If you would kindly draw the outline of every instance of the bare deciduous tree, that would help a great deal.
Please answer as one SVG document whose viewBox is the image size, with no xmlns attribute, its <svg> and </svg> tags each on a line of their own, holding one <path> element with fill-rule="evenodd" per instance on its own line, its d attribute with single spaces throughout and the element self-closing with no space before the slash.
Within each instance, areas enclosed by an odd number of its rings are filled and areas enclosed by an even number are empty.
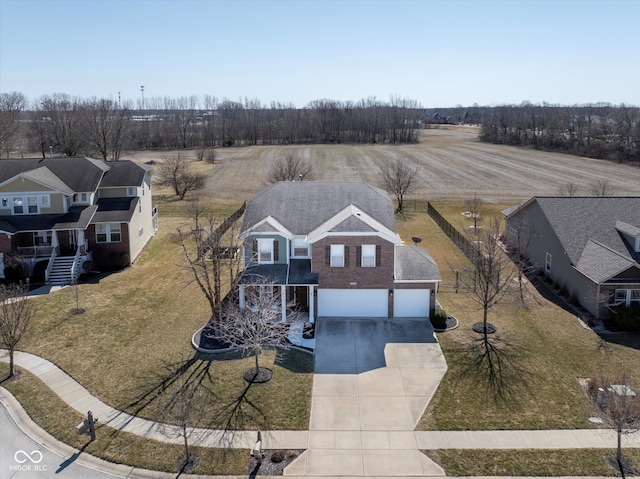
<svg viewBox="0 0 640 479">
<path fill-rule="evenodd" d="M 9 351 L 9 377 L 14 376 L 14 352 L 21 339 L 28 333 L 32 321 L 35 316 L 35 305 L 25 297 L 29 288 L 23 284 L 8 284 L 6 285 L 0 285 L 0 344 Z"/>
<path fill-rule="evenodd" d="M 288 348 L 288 341 L 289 324 L 282 321 L 282 309 L 281 298 L 276 288 L 263 279 L 258 279 L 245 287 L 244 307 L 234 303 L 225 308 L 224 319 L 221 323 L 217 338 L 230 345 L 242 347 L 255 357 L 255 368 L 248 372 L 248 378 L 263 382 L 271 378 L 270 371 L 263 371 L 259 366 L 259 356 L 266 347 L 273 347 Z M 294 305 L 284 305 L 285 308 Z"/>
<path fill-rule="evenodd" d="M 384 166 L 381 171 L 382 185 L 387 191 L 395 196 L 398 204 L 396 212 L 398 213 L 402 212 L 403 206 L 403 201 L 405 196 L 416 191 L 417 187 L 417 167 L 413 169 L 406 165 L 403 159 L 398 158 Z"/>
<path fill-rule="evenodd" d="M 588 386 L 588 392 L 592 403 L 602 421 L 617 432 L 617 439 L 616 459 L 622 473 L 623 472 L 622 435 L 634 432 L 640 428 L 640 395 L 636 394 L 640 390 L 632 384 L 629 376 L 624 372 L 616 377 L 604 375 L 600 375 L 590 380 Z"/>
<path fill-rule="evenodd" d="M 115 101 L 108 99 L 99 99 L 93 98 L 84 102 L 83 107 L 83 117 L 84 129 L 86 133 L 86 139 L 104 161 L 118 161 L 121 156 L 130 122 L 130 111 L 126 108 L 119 108 Z"/>
<path fill-rule="evenodd" d="M 613 186 L 608 180 L 604 179 L 594 181 L 591 185 L 591 192 L 593 196 L 603 197 L 612 196 L 615 190 Z"/>
<path fill-rule="evenodd" d="M 525 280 L 527 275 L 535 272 L 535 265 L 530 264 L 527 255 L 527 250 L 537 236 L 535 228 L 530 221 L 523 220 L 521 216 L 518 216 L 513 220 L 511 233 L 507 238 L 508 246 L 517 270 L 517 278 L 519 294 L 521 303 L 526 306 L 526 297 L 527 289 Z"/>
<path fill-rule="evenodd" d="M 279 158 L 271 167 L 268 174 L 268 182 L 271 183 L 282 181 L 312 180 L 314 178 L 312 165 L 302 160 L 297 156 L 292 153 L 288 153 L 284 158 Z"/>
<path fill-rule="evenodd" d="M 178 464 L 178 472 L 188 472 L 196 468 L 198 464 L 197 457 L 191 454 L 189 441 L 195 430 L 205 416 L 208 402 L 204 389 L 200 382 L 181 375 L 171 387 L 162 391 L 158 403 L 158 419 L 164 426 L 165 431 L 172 436 L 182 439 L 184 448 L 184 456 Z"/>
<path fill-rule="evenodd" d="M 222 316 L 222 302 L 224 298 L 223 284 L 228 286 L 229 290 L 235 290 L 239 276 L 241 266 L 241 256 L 235 254 L 238 248 L 236 222 L 228 219 L 220 223 L 216 222 L 211 205 L 201 200 L 196 200 L 188 203 L 187 212 L 192 221 L 190 230 L 177 229 L 178 241 L 183 250 L 187 267 L 207 300 L 211 310 L 211 321 L 213 333 L 217 332 Z"/>
<path fill-rule="evenodd" d="M 205 183 L 205 179 L 204 175 L 193 171 L 190 162 L 179 154 L 174 156 L 163 158 L 163 162 L 158 167 L 156 176 L 156 180 L 159 185 L 170 187 L 182 201 L 188 192 L 197 190 L 203 187 Z"/>
<path fill-rule="evenodd" d="M 468 255 L 471 262 L 470 267 L 461 271 L 459 278 L 460 285 L 468 292 L 470 298 L 476 302 L 483 310 L 481 358 L 486 362 L 488 371 L 492 375 L 499 373 L 499 365 L 495 361 L 500 358 L 496 356 L 496 350 L 490 338 L 490 331 L 488 325 L 488 317 L 490 309 L 501 303 L 506 296 L 512 292 L 514 283 L 513 279 L 516 273 L 516 267 L 503 250 L 499 242 L 500 222 L 495 218 L 486 229 L 475 231 L 468 239 L 476 244 L 476 248 L 473 254 Z"/>
<path fill-rule="evenodd" d="M 559 194 L 562 196 L 574 196 L 576 195 L 578 190 L 578 186 L 573 182 L 568 182 L 561 186 L 559 190 Z"/>
<path fill-rule="evenodd" d="M 480 213 L 482 207 L 484 203 L 482 199 L 478 197 L 477 193 L 474 193 L 474 196 L 465 200 L 465 207 L 470 214 L 471 218 L 473 219 L 474 225 L 474 229 L 477 229 L 478 225 L 478 221 L 479 221 L 481 217 Z"/>
<path fill-rule="evenodd" d="M 47 129 L 47 134 L 53 146 L 60 148 L 63 153 L 67 156 L 74 156 L 78 155 L 84 146 L 85 139 L 82 129 L 81 114 L 81 100 L 78 98 L 74 98 L 66 94 L 55 94 L 42 96 L 38 102 L 38 111 Z"/>
<path fill-rule="evenodd" d="M 22 93 L 16 92 L 10 92 L 8 93 L 0 93 L 0 152 L 5 152 L 6 156 L 10 157 L 10 152 L 15 146 L 15 142 L 20 129 L 20 120 L 26 105 L 26 98 Z"/>
</svg>

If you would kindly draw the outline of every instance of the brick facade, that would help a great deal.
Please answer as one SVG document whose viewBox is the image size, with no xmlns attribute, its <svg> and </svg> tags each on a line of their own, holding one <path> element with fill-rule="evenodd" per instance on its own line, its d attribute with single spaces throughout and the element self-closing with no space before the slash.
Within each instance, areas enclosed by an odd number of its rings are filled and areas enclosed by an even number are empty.
<svg viewBox="0 0 640 479">
<path fill-rule="evenodd" d="M 131 262 L 129 246 L 129 229 L 127 223 L 121 223 L 121 242 L 101 243 L 96 242 L 95 225 L 90 224 L 85 233 L 89 249 L 92 253 L 93 260 L 99 269 L 119 269 L 128 266 Z"/>
<path fill-rule="evenodd" d="M 319 288 L 354 289 L 393 289 L 394 261 L 394 244 L 376 236 L 353 236 L 337 237 L 326 237 L 312 245 L 312 271 L 319 274 Z M 365 244 L 372 244 L 376 246 L 376 267 L 359 267 L 358 248 Z M 326 249 L 332 244 L 337 245 L 341 244 L 345 246 L 345 267 L 330 267 Z"/>
</svg>

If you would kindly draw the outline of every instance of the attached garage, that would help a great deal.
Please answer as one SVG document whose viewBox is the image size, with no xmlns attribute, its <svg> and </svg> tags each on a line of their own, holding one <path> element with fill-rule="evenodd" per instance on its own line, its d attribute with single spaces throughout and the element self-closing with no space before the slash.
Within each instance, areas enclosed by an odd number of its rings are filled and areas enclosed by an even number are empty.
<svg viewBox="0 0 640 479">
<path fill-rule="evenodd" d="M 339 317 L 388 317 L 388 289 L 318 289 L 318 316 Z"/>
<path fill-rule="evenodd" d="M 394 317 L 421 317 L 428 318 L 430 309 L 430 289 L 394 289 Z"/>
</svg>

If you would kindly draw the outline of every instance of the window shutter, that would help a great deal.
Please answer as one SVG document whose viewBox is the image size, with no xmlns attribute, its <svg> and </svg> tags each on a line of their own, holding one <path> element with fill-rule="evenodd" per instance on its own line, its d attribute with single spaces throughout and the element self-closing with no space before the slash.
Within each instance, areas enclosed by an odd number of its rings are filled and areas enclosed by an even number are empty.
<svg viewBox="0 0 640 479">
<path fill-rule="evenodd" d="M 376 258 L 375 263 L 377 267 L 381 265 L 381 245 L 376 245 Z"/>
<path fill-rule="evenodd" d="M 256 258 L 257 258 L 258 250 L 258 240 L 254 238 L 252 248 L 253 257 Z"/>
<path fill-rule="evenodd" d="M 356 246 L 356 265 L 357 267 L 361 267 L 362 251 L 362 246 Z"/>
<path fill-rule="evenodd" d="M 349 267 L 349 246 L 344 245 L 344 267 Z"/>
<path fill-rule="evenodd" d="M 278 244 L 278 240 L 274 240 L 273 245 L 273 257 L 274 261 L 278 261 L 279 257 L 279 251 Z"/>
<path fill-rule="evenodd" d="M 325 266 L 330 266 L 330 255 L 331 257 L 330 245 L 326 245 L 325 248 Z"/>
</svg>

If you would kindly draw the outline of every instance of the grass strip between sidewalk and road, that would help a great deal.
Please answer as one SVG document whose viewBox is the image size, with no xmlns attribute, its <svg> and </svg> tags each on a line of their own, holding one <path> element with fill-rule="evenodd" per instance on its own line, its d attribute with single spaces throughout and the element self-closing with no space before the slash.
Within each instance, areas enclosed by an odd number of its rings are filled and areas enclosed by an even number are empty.
<svg viewBox="0 0 640 479">
<path fill-rule="evenodd" d="M 138 468 L 170 472 L 177 472 L 176 466 L 184 451 L 183 446 L 162 443 L 117 430 L 100 423 L 99 418 L 96 429 L 96 441 L 91 442 L 87 436 L 77 434 L 75 427 L 86 418 L 66 404 L 40 380 L 29 372 L 17 368 L 19 375 L 0 384 L 12 393 L 18 400 L 34 422 L 57 439 L 88 454 L 116 463 L 129 465 Z M 234 475 L 246 474 L 250 451 L 245 449 L 219 449 L 199 447 L 193 447 L 191 452 L 199 457 L 199 466 L 194 472 L 201 474 Z M 8 370 L 7 363 L 0 363 L 0 377 L 6 377 Z"/>
<path fill-rule="evenodd" d="M 427 456 L 443 467 L 448 476 L 600 476 L 620 477 L 620 472 L 608 464 L 606 457 L 616 452 L 612 449 L 546 450 L 539 449 L 535 450 L 446 450 L 423 450 Z M 640 462 L 640 449 L 624 449 L 623 454 L 637 466 Z"/>
</svg>

